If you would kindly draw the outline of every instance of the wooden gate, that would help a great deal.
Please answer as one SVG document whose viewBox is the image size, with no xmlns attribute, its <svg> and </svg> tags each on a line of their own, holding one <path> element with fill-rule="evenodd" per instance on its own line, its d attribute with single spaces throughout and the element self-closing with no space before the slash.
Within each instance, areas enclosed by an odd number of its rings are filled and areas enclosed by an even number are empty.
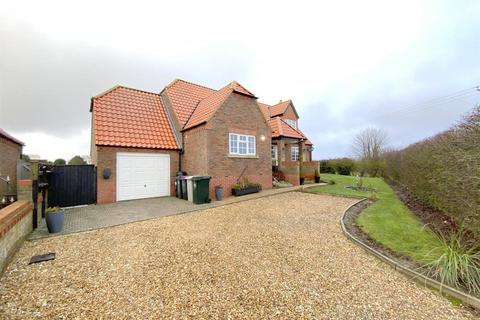
<svg viewBox="0 0 480 320">
<path fill-rule="evenodd" d="M 96 203 L 96 167 L 93 165 L 65 165 L 63 166 L 54 166 L 51 173 L 48 178 L 48 206 L 51 207 L 55 206 L 66 207 Z"/>
</svg>

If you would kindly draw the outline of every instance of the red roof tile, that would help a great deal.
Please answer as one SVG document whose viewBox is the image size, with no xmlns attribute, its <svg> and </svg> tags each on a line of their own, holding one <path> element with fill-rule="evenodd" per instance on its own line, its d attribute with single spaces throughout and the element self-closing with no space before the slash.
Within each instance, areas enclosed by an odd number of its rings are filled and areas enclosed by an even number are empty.
<svg viewBox="0 0 480 320">
<path fill-rule="evenodd" d="M 92 110 L 94 117 L 95 143 L 98 145 L 152 148 L 165 149 L 180 149 L 177 143 L 159 94 L 118 86 L 102 94 L 92 98 Z"/>
<path fill-rule="evenodd" d="M 270 106 L 266 104 L 258 102 L 258 106 L 259 105 L 262 112 L 266 120 L 269 121 L 271 117 L 270 116 Z"/>
<path fill-rule="evenodd" d="M 226 99 L 231 92 L 236 92 L 245 95 L 247 95 L 253 98 L 256 98 L 252 93 L 235 81 L 231 82 L 231 83 L 219 90 L 214 92 L 210 95 L 204 99 L 200 101 L 185 125 L 183 129 L 188 129 L 206 122 L 208 121 L 218 108 Z"/>
<path fill-rule="evenodd" d="M 272 137 L 286 137 L 302 139 L 306 139 L 306 137 L 302 134 L 289 125 L 279 117 L 274 117 L 269 120 L 269 123 L 272 130 Z"/>
<path fill-rule="evenodd" d="M 287 100 L 287 101 L 280 102 L 277 104 L 270 107 L 270 113 L 271 117 L 276 117 L 274 116 L 282 115 L 287 109 L 291 102 L 291 100 Z"/>
<path fill-rule="evenodd" d="M 24 146 L 25 144 L 21 141 L 15 138 L 9 134 L 4 130 L 0 128 L 0 136 L 1 136 L 19 145 Z"/>
<path fill-rule="evenodd" d="M 303 133 L 298 129 L 292 127 L 279 117 L 278 116 L 272 118 L 268 121 L 272 131 L 272 138 L 281 137 L 285 137 L 292 138 L 301 139 L 305 140 L 305 145 L 313 145 Z"/>
<path fill-rule="evenodd" d="M 168 97 L 180 123 L 181 127 L 184 127 L 200 101 L 213 94 L 216 90 L 195 84 L 182 80 L 176 79 L 164 89 Z"/>
</svg>

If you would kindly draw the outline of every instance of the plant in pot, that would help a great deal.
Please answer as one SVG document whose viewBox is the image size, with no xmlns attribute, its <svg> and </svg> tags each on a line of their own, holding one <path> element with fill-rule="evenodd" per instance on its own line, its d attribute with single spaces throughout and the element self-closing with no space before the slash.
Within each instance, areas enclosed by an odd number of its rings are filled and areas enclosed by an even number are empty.
<svg viewBox="0 0 480 320">
<path fill-rule="evenodd" d="M 305 174 L 301 169 L 300 171 L 300 185 L 304 185 L 305 181 Z"/>
<path fill-rule="evenodd" d="M 236 183 L 232 186 L 232 194 L 236 196 L 246 195 L 247 194 L 259 192 L 261 190 L 261 186 L 259 183 L 251 182 L 246 178 L 244 178 L 240 181 Z"/>
<path fill-rule="evenodd" d="M 315 183 L 320 183 L 320 173 L 318 169 L 315 169 Z"/>
<path fill-rule="evenodd" d="M 46 222 L 49 233 L 57 233 L 61 231 L 62 231 L 64 222 L 64 210 L 62 210 L 58 207 L 50 207 L 46 209 Z"/>
</svg>

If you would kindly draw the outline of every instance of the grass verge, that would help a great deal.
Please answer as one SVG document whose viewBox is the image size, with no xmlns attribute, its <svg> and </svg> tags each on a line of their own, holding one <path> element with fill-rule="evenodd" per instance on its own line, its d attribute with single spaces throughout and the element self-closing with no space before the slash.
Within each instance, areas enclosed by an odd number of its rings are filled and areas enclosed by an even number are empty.
<svg viewBox="0 0 480 320">
<path fill-rule="evenodd" d="M 441 245 L 441 242 L 429 228 L 424 226 L 420 220 L 399 200 L 392 189 L 381 178 L 364 178 L 363 186 L 373 188 L 377 190 L 376 194 L 377 200 L 360 214 L 357 220 L 359 227 L 373 239 L 386 248 L 412 259 L 422 264 L 428 263 L 432 258 L 432 249 Z M 332 174 L 321 174 L 322 181 L 333 181 L 336 183 L 325 186 L 316 187 L 308 189 L 309 192 L 331 194 L 358 198 L 371 196 L 371 192 L 367 191 L 356 191 L 345 187 L 355 185 L 356 178 L 351 176 L 344 176 Z"/>
</svg>

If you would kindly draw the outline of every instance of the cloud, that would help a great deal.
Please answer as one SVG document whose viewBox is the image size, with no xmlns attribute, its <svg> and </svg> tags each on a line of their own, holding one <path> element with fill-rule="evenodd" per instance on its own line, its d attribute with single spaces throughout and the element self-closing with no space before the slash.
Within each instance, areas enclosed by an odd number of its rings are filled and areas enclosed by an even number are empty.
<svg viewBox="0 0 480 320">
<path fill-rule="evenodd" d="M 159 91 L 175 78 L 181 78 L 215 88 L 221 87 L 232 80 L 237 80 L 260 97 L 260 101 L 274 103 L 281 99 L 292 99 L 299 112 L 301 128 L 315 144 L 315 157 L 320 158 L 349 155 L 349 146 L 356 132 L 370 126 L 383 127 L 389 134 L 392 145 L 403 146 L 445 129 L 480 100 L 475 94 L 441 104 L 420 102 L 479 84 L 480 23 L 477 18 L 480 13 L 480 2 L 469 2 L 459 6 L 455 3 L 432 1 L 404 1 L 396 3 L 382 1 L 306 2 L 299 5 L 290 1 L 260 2 L 247 1 L 232 6 L 222 1 L 161 3 L 147 1 L 127 2 L 83 1 L 74 5 L 61 1 L 43 2 L 5 2 L 0 18 L 0 126 L 26 139 L 27 150 L 53 158 L 89 153 L 89 138 L 79 143 L 90 126 L 89 102 L 91 97 L 117 84 L 121 84 L 150 91 Z M 56 138 L 59 146 L 48 143 Z"/>
</svg>

